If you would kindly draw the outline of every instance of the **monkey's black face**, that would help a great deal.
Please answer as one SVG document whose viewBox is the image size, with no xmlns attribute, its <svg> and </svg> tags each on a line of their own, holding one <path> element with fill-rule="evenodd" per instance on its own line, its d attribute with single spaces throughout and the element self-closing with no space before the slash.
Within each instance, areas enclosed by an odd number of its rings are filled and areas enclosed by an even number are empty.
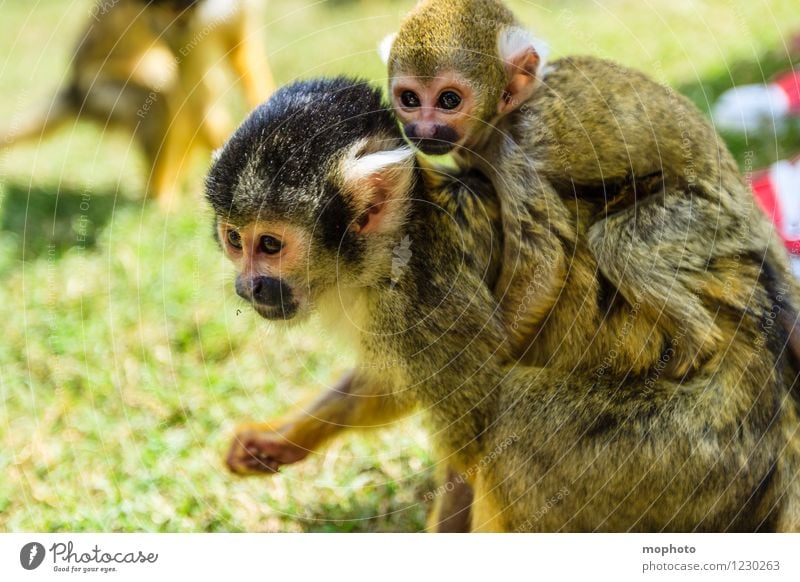
<svg viewBox="0 0 800 582">
<path fill-rule="evenodd" d="M 235 285 L 236 293 L 251 304 L 256 312 L 263 317 L 270 320 L 290 320 L 298 313 L 299 303 L 294 299 L 291 287 L 279 278 L 266 276 L 248 276 L 240 273 L 236 279 Z"/>
<path fill-rule="evenodd" d="M 442 124 L 426 124 L 410 123 L 404 126 L 404 132 L 406 136 L 413 145 L 424 153 L 430 155 L 443 155 L 448 153 L 454 149 L 460 139 L 459 134 L 453 128 L 448 125 Z"/>
</svg>

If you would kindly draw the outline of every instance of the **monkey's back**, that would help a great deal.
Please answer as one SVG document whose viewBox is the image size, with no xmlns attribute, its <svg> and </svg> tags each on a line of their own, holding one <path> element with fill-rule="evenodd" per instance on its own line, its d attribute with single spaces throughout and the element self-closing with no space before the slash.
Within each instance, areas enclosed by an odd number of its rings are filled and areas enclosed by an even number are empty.
<svg viewBox="0 0 800 582">
<path fill-rule="evenodd" d="M 568 178 L 579 184 L 593 184 L 598 182 L 659 173 L 691 181 L 698 175 L 710 181 L 720 178 L 721 166 L 732 167 L 733 160 L 709 123 L 693 104 L 672 89 L 659 84 L 644 74 L 611 61 L 593 57 L 567 57 L 555 61 L 546 69 L 541 90 L 519 112 L 520 117 L 511 123 L 522 133 L 518 139 L 531 146 L 538 172 L 556 181 Z"/>
</svg>

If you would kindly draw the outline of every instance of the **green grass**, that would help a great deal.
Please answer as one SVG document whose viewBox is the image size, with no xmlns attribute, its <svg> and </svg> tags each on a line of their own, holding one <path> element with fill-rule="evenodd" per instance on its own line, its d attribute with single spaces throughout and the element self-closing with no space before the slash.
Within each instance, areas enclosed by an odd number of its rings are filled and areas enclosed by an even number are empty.
<svg viewBox="0 0 800 582">
<path fill-rule="evenodd" d="M 63 531 L 402 531 L 422 529 L 427 508 L 422 498 L 434 484 L 425 436 L 414 418 L 398 429 L 340 439 L 326 452 L 269 479 L 238 480 L 225 472 L 221 459 L 237 422 L 272 418 L 324 389 L 346 370 L 351 360 L 319 329 L 302 329 L 283 336 L 243 307 L 232 292 L 232 274 L 210 236 L 210 220 L 199 195 L 205 160 L 198 160 L 196 175 L 179 211 L 167 216 L 141 198 L 143 163 L 128 137 L 79 123 L 40 145 L 0 153 L 0 316 L 4 331 L 0 360 L 0 529 Z M 687 93 L 703 108 L 734 81 L 759 81 L 787 67 L 791 58 L 781 39 L 800 29 L 796 0 L 765 3 L 740 0 L 697 3 L 686 0 L 653 3 L 625 0 L 595 4 L 577 1 L 512 4 L 524 20 L 552 42 L 555 53 L 596 53 L 645 69 Z M 263 31 L 279 83 L 320 74 L 352 73 L 383 83 L 383 70 L 373 48 L 412 3 L 384 1 L 319 3 L 272 0 Z M 50 96 L 63 79 L 73 44 L 87 16 L 89 1 L 46 0 L 37 3 L 3 2 L 0 42 L 0 118 L 8 122 Z M 760 164 L 800 150 L 800 132 L 795 124 L 779 142 L 774 135 L 732 144 L 740 159 L 751 149 Z"/>
</svg>

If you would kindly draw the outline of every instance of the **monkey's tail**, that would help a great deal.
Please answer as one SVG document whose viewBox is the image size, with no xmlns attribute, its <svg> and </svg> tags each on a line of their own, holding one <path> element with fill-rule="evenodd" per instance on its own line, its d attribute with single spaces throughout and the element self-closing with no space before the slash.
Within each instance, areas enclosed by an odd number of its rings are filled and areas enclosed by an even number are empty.
<svg viewBox="0 0 800 582">
<path fill-rule="evenodd" d="M 67 121 L 74 118 L 76 114 L 75 99 L 75 88 L 68 88 L 58 93 L 50 103 L 31 114 L 23 117 L 17 116 L 12 116 L 12 121 L 8 126 L 0 129 L 0 149 L 7 148 L 44 137 L 60 127 Z"/>
</svg>

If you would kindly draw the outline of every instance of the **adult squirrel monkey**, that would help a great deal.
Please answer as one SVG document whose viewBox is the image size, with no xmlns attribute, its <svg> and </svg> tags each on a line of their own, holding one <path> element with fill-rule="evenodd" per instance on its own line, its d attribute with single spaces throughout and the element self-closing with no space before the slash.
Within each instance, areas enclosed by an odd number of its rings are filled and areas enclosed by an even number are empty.
<svg viewBox="0 0 800 582">
<path fill-rule="evenodd" d="M 210 152 L 221 146 L 233 127 L 226 112 L 219 107 L 222 94 L 210 72 L 221 55 L 241 82 L 248 107 L 255 107 L 272 92 L 273 82 L 258 30 L 259 1 L 254 0 L 100 0 L 91 8 L 89 21 L 71 61 L 70 80 L 43 112 L 34 114 L 17 126 L 0 135 L 0 148 L 40 139 L 70 120 L 82 118 L 130 131 L 142 146 L 149 168 L 146 191 L 162 205 L 170 205 L 190 164 L 189 156 L 198 147 Z"/>
<path fill-rule="evenodd" d="M 315 312 L 327 319 L 328 328 L 354 343 L 359 360 L 352 374 L 308 409 L 278 422 L 242 425 L 229 449 L 228 466 L 237 473 L 270 473 L 318 448 L 344 428 L 382 425 L 417 408 L 427 419 L 437 458 L 463 478 L 474 492 L 444 511 L 471 512 L 470 528 L 479 531 L 793 531 L 800 529 L 800 464 L 798 370 L 780 317 L 795 318 L 795 294 L 785 279 L 786 257 L 769 257 L 774 229 L 758 211 L 733 215 L 752 224 L 746 247 L 728 232 L 714 246 L 706 243 L 702 224 L 687 231 L 692 241 L 691 264 L 706 263 L 706 270 L 690 268 L 683 273 L 692 290 L 675 287 L 675 300 L 690 306 L 697 301 L 718 330 L 720 344 L 711 355 L 682 370 L 686 331 L 678 326 L 656 334 L 650 306 L 630 302 L 599 271 L 585 235 L 596 214 L 597 200 L 552 201 L 574 235 L 570 238 L 544 228 L 570 268 L 560 273 L 562 294 L 546 315 L 557 322 L 571 322 L 546 349 L 556 354 L 548 365 L 518 365 L 492 290 L 499 272 L 501 232 L 495 192 L 479 171 L 437 181 L 414 158 L 378 91 L 357 80 L 309 80 L 283 88 L 250 116 L 223 148 L 207 178 L 207 197 L 213 207 L 219 244 L 237 270 L 235 289 L 266 320 L 297 322 Z M 410 257 L 399 274 L 393 267 L 393 250 L 404 240 L 410 241 Z M 548 215 L 531 216 L 546 227 Z"/>
</svg>

